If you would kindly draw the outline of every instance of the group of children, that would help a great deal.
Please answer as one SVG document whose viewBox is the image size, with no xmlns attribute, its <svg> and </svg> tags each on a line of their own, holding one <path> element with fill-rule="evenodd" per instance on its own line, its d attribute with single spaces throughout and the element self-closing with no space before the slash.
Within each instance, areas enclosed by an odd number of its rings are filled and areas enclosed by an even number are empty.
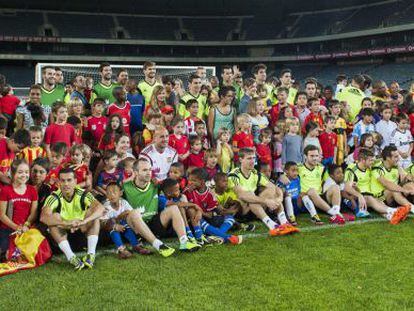
<svg viewBox="0 0 414 311">
<path fill-rule="evenodd" d="M 374 101 L 369 97 L 362 99 L 360 112 L 354 120 L 349 117 L 349 108 L 346 102 L 324 98 L 322 94 L 311 96 L 305 92 L 297 92 L 293 100 L 289 100 L 293 87 L 276 87 L 271 96 L 262 85 L 254 92 L 249 81 L 244 90 L 251 97 L 244 111 L 234 116 L 233 129 L 227 126 L 219 127 L 214 140 L 209 133 L 210 123 L 208 112 L 227 96 L 229 92 L 220 97 L 210 88 L 205 99 L 207 104 L 200 115 L 201 98 L 193 98 L 174 106 L 166 104 L 165 89 L 162 85 L 154 88 L 151 101 L 142 112 L 143 127 L 131 132 L 131 104 L 127 99 L 130 94 L 121 86 L 114 87 L 112 94 L 115 101 L 108 106 L 103 98 L 95 97 L 91 104 L 89 116 L 81 100 L 75 97 L 66 103 L 58 101 L 54 103 L 47 127 L 33 126 L 10 133 L 12 116 L 6 108 L 0 116 L 0 181 L 2 185 L 0 193 L 0 249 L 4 254 L 9 236 L 15 232 L 26 232 L 29 227 L 39 223 L 40 210 L 45 197 L 60 187 L 59 172 L 69 167 L 74 170 L 78 187 L 92 193 L 105 207 L 106 213 L 102 221 L 118 251 L 120 259 L 132 256 L 122 240 L 123 236 L 135 251 L 145 255 L 150 252 L 141 246 L 137 237 L 126 221 L 127 214 L 137 208 L 122 198 L 122 184 L 135 179 L 133 165 L 142 150 L 153 142 L 154 133 L 161 125 L 170 131 L 168 144 L 177 152 L 178 161 L 171 164 L 167 178 L 153 181 L 159 189 L 159 210 L 167 209 L 171 205 L 177 205 L 184 220 L 188 238 L 199 244 L 223 243 L 240 244 L 243 236 L 234 234 L 235 230 L 253 231 L 257 226 L 240 222 L 238 216 L 241 210 L 240 200 L 228 186 L 228 174 L 240 164 L 239 153 L 245 148 L 255 149 L 257 172 L 282 188 L 285 212 L 291 225 L 298 226 L 297 214 L 305 211 L 316 225 L 324 224 L 317 212 L 317 208 L 327 213 L 332 223 L 342 224 L 355 218 L 370 216 L 366 206 L 372 207 L 359 185 L 354 168 L 363 170 L 358 164 L 373 158 L 377 163 L 389 145 L 395 146 L 399 156 L 398 169 L 407 169 L 410 174 L 413 145 L 408 111 L 383 101 Z M 404 219 L 409 210 L 386 208 L 386 217 L 395 223 Z M 44 177 L 36 177 L 37 171 L 44 169 Z M 230 95 L 234 100 L 235 89 L 230 88 Z"/>
</svg>

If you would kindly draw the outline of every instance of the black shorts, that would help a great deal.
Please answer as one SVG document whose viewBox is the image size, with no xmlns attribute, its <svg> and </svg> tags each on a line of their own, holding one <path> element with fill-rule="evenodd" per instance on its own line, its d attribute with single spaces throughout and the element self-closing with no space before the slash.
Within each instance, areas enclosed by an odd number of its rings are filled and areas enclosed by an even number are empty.
<svg viewBox="0 0 414 311">
<path fill-rule="evenodd" d="M 150 229 L 157 238 L 164 238 L 176 236 L 175 231 L 174 231 L 172 226 L 172 222 L 169 223 L 167 228 L 164 227 L 161 222 L 160 217 L 160 213 L 159 213 L 154 216 L 153 217 L 147 224 Z"/>
<path fill-rule="evenodd" d="M 241 212 L 239 212 L 234 216 L 236 220 L 237 221 L 243 223 L 250 222 L 256 220 L 257 220 L 257 218 L 255 214 L 253 212 L 249 211 L 249 212 L 243 215 Z"/>
</svg>

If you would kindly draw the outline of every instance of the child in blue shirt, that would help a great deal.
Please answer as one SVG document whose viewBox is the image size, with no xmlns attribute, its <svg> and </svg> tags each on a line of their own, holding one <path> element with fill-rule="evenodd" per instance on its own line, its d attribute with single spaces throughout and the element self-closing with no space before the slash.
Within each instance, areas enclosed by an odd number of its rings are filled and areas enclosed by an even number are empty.
<svg viewBox="0 0 414 311">
<path fill-rule="evenodd" d="M 284 191 L 285 196 L 284 201 L 285 211 L 287 216 L 290 223 L 295 226 L 297 225 L 296 216 L 297 215 L 307 210 L 311 214 L 311 219 L 315 224 L 319 225 L 323 224 L 318 215 L 315 207 L 313 203 L 310 198 L 306 195 L 302 197 L 300 196 L 301 190 L 300 183 L 300 179 L 298 171 L 298 165 L 294 162 L 286 162 L 284 169 L 284 175 L 280 178 L 278 182 L 278 186 Z"/>
</svg>

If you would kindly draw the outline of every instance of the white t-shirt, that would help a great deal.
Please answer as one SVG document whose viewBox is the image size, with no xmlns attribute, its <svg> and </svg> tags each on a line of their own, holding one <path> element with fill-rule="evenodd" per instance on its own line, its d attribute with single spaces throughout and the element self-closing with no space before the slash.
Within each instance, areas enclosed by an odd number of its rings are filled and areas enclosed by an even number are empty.
<svg viewBox="0 0 414 311">
<path fill-rule="evenodd" d="M 150 144 L 150 145 L 143 149 L 140 154 L 138 158 L 144 158 L 150 161 L 152 168 L 153 177 L 160 181 L 162 181 L 167 178 L 170 168 L 172 163 L 178 162 L 178 157 L 177 153 L 175 149 L 169 146 L 167 146 L 163 153 L 159 153 L 155 148 L 154 144 Z"/>
<path fill-rule="evenodd" d="M 413 138 L 409 130 L 405 130 L 405 132 L 402 132 L 397 129 L 395 129 L 391 134 L 390 139 L 390 143 L 395 145 L 397 148 L 399 152 L 408 152 L 410 147 L 410 143 L 414 142 L 413 141 Z"/>
<path fill-rule="evenodd" d="M 345 183 L 343 182 L 340 184 L 338 184 L 329 176 L 326 180 L 323 185 L 323 193 L 327 192 L 329 188 L 333 185 L 338 185 L 341 191 L 343 191 L 345 187 Z"/>
<path fill-rule="evenodd" d="M 118 217 L 120 215 L 124 212 L 133 210 L 130 204 L 125 200 L 121 198 L 120 201 L 120 205 L 118 210 L 114 209 L 111 204 L 108 200 L 105 201 L 103 205 L 106 211 L 106 215 L 105 215 L 100 219 L 105 220 L 107 220 Z"/>
<path fill-rule="evenodd" d="M 392 133 L 397 127 L 396 123 L 392 121 L 388 121 L 380 120 L 376 125 L 376 130 L 383 138 L 383 142 L 381 146 L 382 149 L 390 144 L 391 140 L 391 135 Z"/>
</svg>

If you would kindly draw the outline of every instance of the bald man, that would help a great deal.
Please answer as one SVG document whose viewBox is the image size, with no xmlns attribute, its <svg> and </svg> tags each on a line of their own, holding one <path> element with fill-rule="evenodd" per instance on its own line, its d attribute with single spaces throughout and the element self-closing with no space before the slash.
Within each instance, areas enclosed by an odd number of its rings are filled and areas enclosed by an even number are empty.
<svg viewBox="0 0 414 311">
<path fill-rule="evenodd" d="M 143 149 L 138 158 L 144 158 L 148 160 L 151 164 L 152 168 L 153 182 L 159 183 L 166 179 L 172 163 L 177 162 L 178 160 L 178 156 L 176 150 L 168 145 L 169 139 L 169 133 L 165 127 L 160 127 L 155 130 L 153 137 L 153 143 Z"/>
</svg>

